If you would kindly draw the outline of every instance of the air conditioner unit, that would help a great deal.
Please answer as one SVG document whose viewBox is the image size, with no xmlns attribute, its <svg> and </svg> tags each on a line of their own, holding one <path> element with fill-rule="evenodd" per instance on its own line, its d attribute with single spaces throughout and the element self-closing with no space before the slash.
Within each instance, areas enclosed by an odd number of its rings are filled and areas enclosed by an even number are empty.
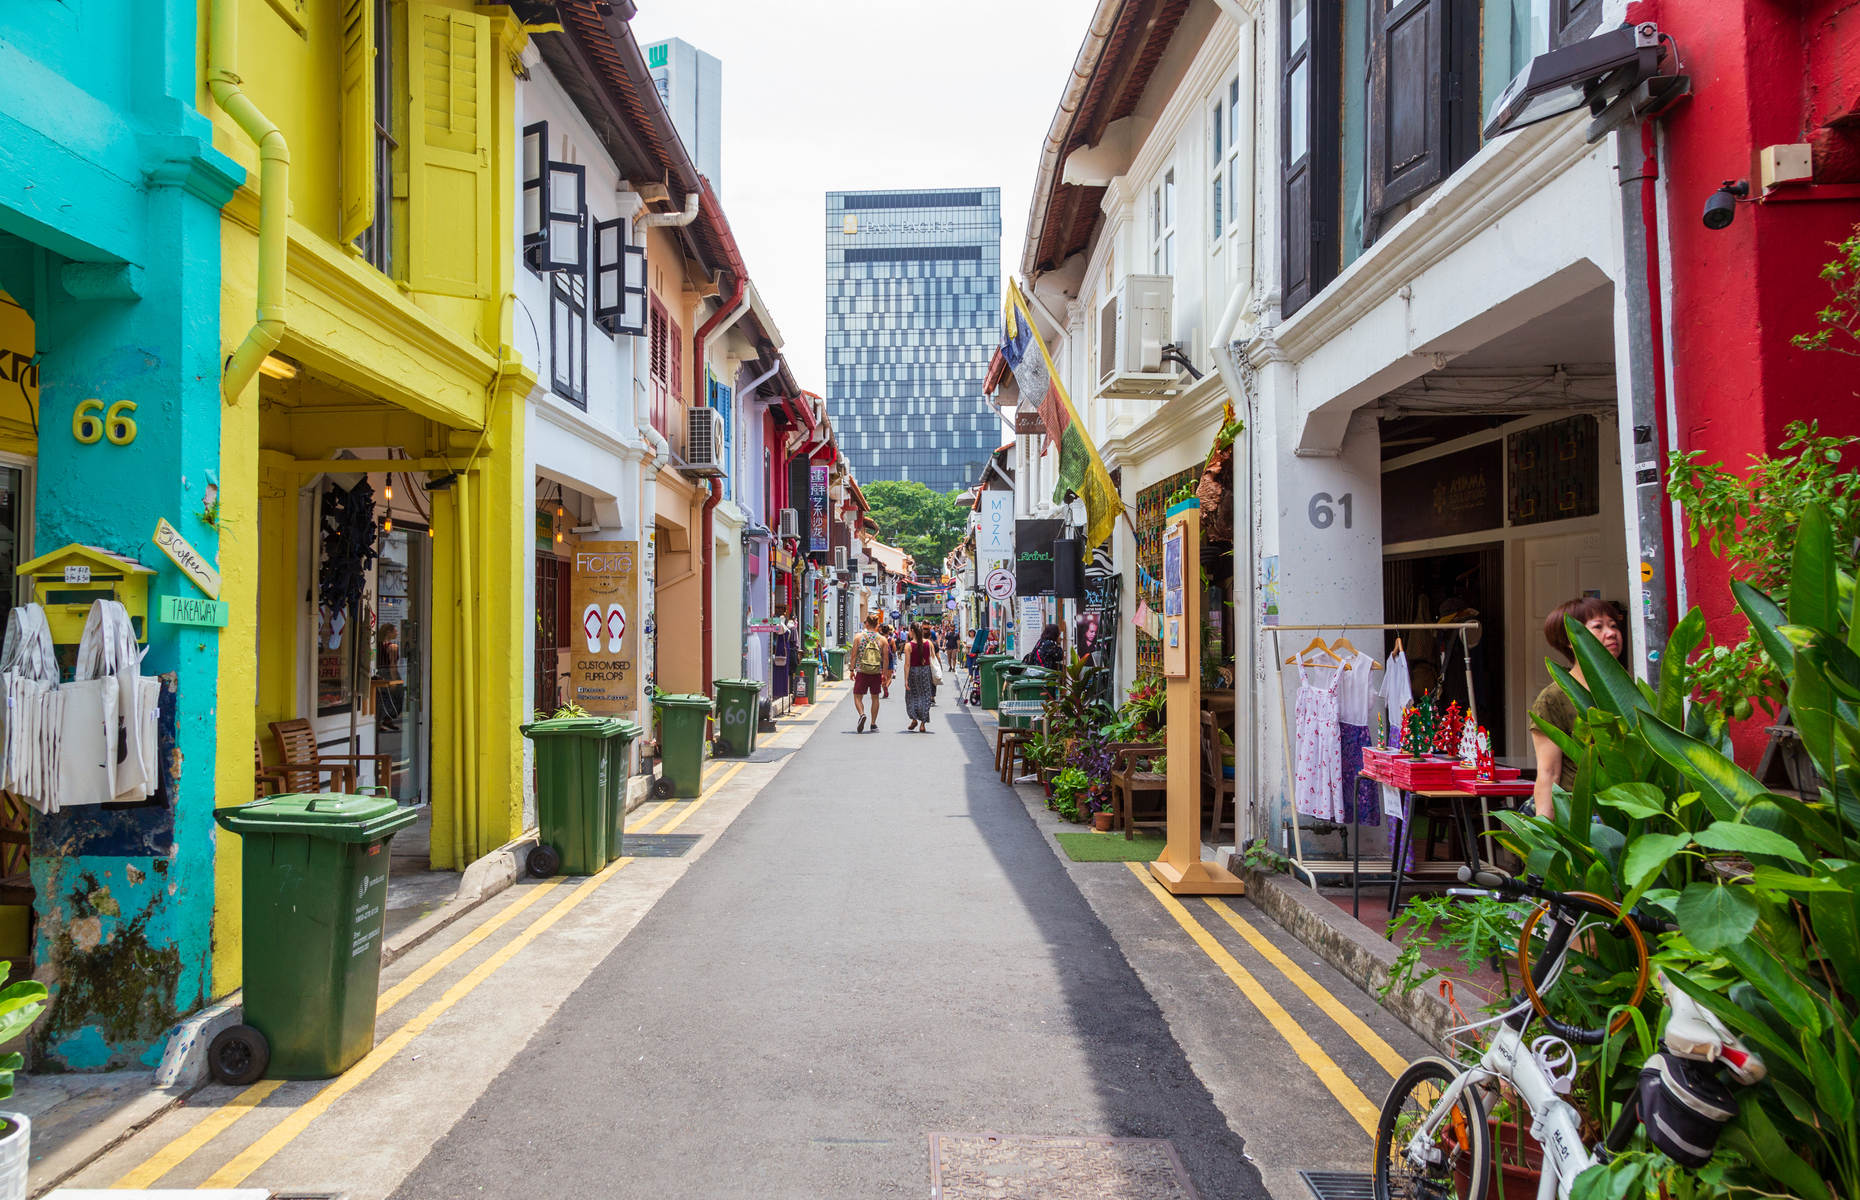
<svg viewBox="0 0 1860 1200">
<path fill-rule="evenodd" d="M 723 414 L 716 409 L 707 407 L 693 407 L 687 410 L 687 434 L 685 450 L 685 470 L 692 474 L 704 476 L 720 476 L 728 474 L 725 452 Z"/>
<path fill-rule="evenodd" d="M 833 553 L 835 569 L 844 574 L 847 570 L 848 556 L 847 546 L 834 547 Z"/>
<path fill-rule="evenodd" d="M 1161 399 L 1181 391 L 1179 369 L 1162 359 L 1163 347 L 1175 341 L 1173 322 L 1173 277 L 1156 275 L 1128 275 L 1099 309 L 1097 349 L 1097 395 L 1113 399 Z"/>
<path fill-rule="evenodd" d="M 797 538 L 801 536 L 799 511 L 793 508 L 785 508 L 780 510 L 779 514 L 778 535 L 784 538 Z"/>
</svg>

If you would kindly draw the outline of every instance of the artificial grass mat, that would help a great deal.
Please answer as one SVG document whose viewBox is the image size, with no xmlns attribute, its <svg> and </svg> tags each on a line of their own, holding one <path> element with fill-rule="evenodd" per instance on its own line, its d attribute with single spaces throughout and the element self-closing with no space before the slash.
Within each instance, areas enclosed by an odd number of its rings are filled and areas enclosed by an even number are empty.
<svg viewBox="0 0 1860 1200">
<path fill-rule="evenodd" d="M 1054 835 L 1070 859 L 1079 862 L 1151 862 L 1158 858 L 1167 844 L 1166 838 L 1150 835 L 1126 840 L 1121 832 L 1100 833 L 1093 831 L 1079 832 L 1056 832 Z"/>
</svg>

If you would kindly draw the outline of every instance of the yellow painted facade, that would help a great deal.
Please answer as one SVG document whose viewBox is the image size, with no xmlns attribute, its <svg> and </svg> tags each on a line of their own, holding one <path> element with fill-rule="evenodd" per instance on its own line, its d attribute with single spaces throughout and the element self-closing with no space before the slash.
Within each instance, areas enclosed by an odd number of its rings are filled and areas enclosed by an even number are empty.
<svg viewBox="0 0 1860 1200">
<path fill-rule="evenodd" d="M 521 662 L 531 638 L 522 582 L 528 559 L 531 483 L 524 471 L 522 399 L 535 380 L 510 346 L 515 161 L 514 64 L 526 38 L 505 7 L 399 0 L 387 4 L 387 29 L 373 29 L 375 5 L 364 0 L 202 0 L 203 38 L 215 12 L 234 9 L 239 87 L 289 143 L 289 212 L 284 334 L 264 373 L 223 409 L 220 567 L 233 616 L 220 659 L 217 798 L 223 807 L 254 795 L 243 765 L 256 738 L 275 762 L 267 723 L 299 717 L 313 688 L 315 632 L 301 581 L 316 578 L 303 490 L 339 452 L 414 459 L 421 479 L 457 473 L 450 486 L 422 495 L 431 526 L 429 779 L 434 867 L 458 869 L 521 832 L 522 792 L 519 723 L 526 718 Z M 214 120 L 216 147 L 248 168 L 248 181 L 224 211 L 221 339 L 230 354 L 255 322 L 259 215 L 258 150 L 209 95 L 204 54 L 198 106 Z M 214 993 L 238 986 L 241 949 L 239 839 L 223 832 L 217 856 Z M 386 242 L 385 271 L 356 247 L 357 232 Z M 388 63 L 386 103 L 374 109 L 375 49 Z M 376 112 L 384 113 L 396 145 L 376 145 Z M 375 188 L 378 154 L 391 177 Z"/>
</svg>

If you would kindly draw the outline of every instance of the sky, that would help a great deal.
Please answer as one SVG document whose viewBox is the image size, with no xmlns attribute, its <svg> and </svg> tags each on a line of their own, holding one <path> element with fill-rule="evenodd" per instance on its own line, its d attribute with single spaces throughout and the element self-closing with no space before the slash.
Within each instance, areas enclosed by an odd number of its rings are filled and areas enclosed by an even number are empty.
<svg viewBox="0 0 1860 1200">
<path fill-rule="evenodd" d="M 933 5 L 841 0 L 640 0 L 631 29 L 641 45 L 676 36 L 723 61 L 722 201 L 752 279 L 784 338 L 783 352 L 803 389 L 824 392 L 824 196 L 831 190 L 994 186 L 1002 189 L 1002 271 L 1011 275 L 1018 265 L 1039 153 L 1095 7 L 1093 0 L 945 0 Z"/>
</svg>

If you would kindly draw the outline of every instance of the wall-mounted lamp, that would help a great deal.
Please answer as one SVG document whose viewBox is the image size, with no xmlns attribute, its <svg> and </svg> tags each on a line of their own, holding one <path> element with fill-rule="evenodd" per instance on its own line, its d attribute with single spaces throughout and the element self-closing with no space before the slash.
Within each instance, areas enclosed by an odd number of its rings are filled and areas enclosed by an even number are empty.
<svg viewBox="0 0 1860 1200">
<path fill-rule="evenodd" d="M 1735 219 L 1737 203 L 1749 196 L 1749 183 L 1745 180 L 1725 180 L 1719 189 L 1709 197 L 1703 212 L 1702 219 L 1706 228 L 1716 231 L 1729 227 Z"/>
</svg>

